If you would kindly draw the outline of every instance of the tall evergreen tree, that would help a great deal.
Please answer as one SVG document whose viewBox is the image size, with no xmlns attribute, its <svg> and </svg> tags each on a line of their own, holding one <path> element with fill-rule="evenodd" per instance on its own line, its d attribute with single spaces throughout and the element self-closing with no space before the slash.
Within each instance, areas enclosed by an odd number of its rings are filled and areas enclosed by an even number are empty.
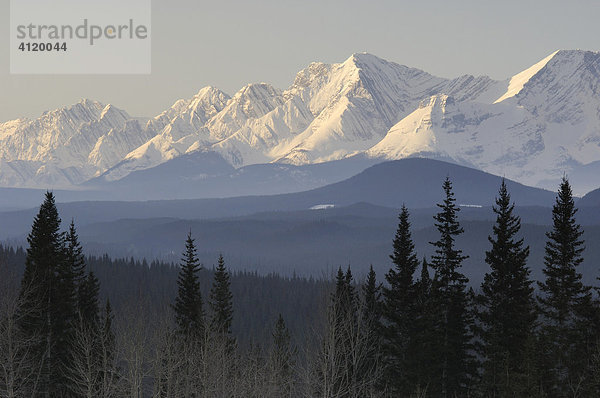
<svg viewBox="0 0 600 398">
<path fill-rule="evenodd" d="M 470 385 L 473 373 L 472 342 L 471 332 L 473 324 L 466 287 L 468 280 L 460 271 L 463 262 L 468 256 L 463 255 L 461 250 L 455 247 L 455 238 L 464 232 L 457 219 L 457 214 L 460 210 L 456 203 L 450 179 L 446 178 L 443 187 L 445 195 L 443 203 L 439 204 L 440 212 L 434 216 L 436 227 L 440 235 L 439 240 L 430 243 L 435 247 L 435 253 L 432 257 L 432 267 L 435 271 L 435 275 L 432 285 L 432 295 L 436 305 L 438 321 L 436 328 L 438 334 L 437 347 L 440 357 L 440 380 L 432 385 L 433 392 L 444 398 L 448 397 L 465 395 Z"/>
<path fill-rule="evenodd" d="M 80 318 L 86 310 L 94 312 L 94 308 L 90 307 L 84 309 L 83 305 L 90 305 L 90 302 L 84 303 L 85 300 L 90 300 L 93 293 L 92 285 L 86 285 L 86 281 L 90 283 L 87 279 L 85 272 L 86 265 L 82 247 L 75 227 L 74 220 L 72 220 L 65 235 L 65 269 L 72 275 L 73 283 L 75 287 L 76 294 L 77 312 Z M 84 318 L 97 317 L 98 309 L 98 304 L 96 300 L 96 307 L 95 314 L 88 313 L 83 315 Z M 96 299 L 97 301 L 97 292 Z"/>
<path fill-rule="evenodd" d="M 349 265 L 344 276 L 344 283 L 341 285 L 342 289 L 341 293 L 343 297 L 342 301 L 345 313 L 351 318 L 356 319 L 358 307 L 358 299 L 357 294 L 354 283 L 354 278 L 350 267 Z"/>
<path fill-rule="evenodd" d="M 380 321 L 382 310 L 381 292 L 382 288 L 381 284 L 377 284 L 376 274 L 371 264 L 364 287 L 362 287 L 364 300 L 363 315 L 363 319 L 370 324 L 372 328 L 378 328 Z"/>
<path fill-rule="evenodd" d="M 78 319 L 78 286 L 83 281 L 85 263 L 83 259 L 82 250 L 78 240 L 73 221 L 71 221 L 69 232 L 62 234 L 62 259 L 59 264 L 58 269 L 58 274 L 60 286 L 60 297 L 57 301 L 60 307 L 59 311 L 63 324 L 63 329 L 62 333 L 65 344 L 65 347 L 69 347 L 71 338 Z"/>
<path fill-rule="evenodd" d="M 100 284 L 93 272 L 89 272 L 86 278 L 79 283 L 78 293 L 79 299 L 78 301 L 80 321 L 86 326 L 94 330 L 98 330 L 100 322 L 99 310 L 100 312 L 99 303 L 99 296 Z"/>
<path fill-rule="evenodd" d="M 331 305 L 338 339 L 336 346 L 340 358 L 349 355 L 352 349 L 351 345 L 353 344 L 352 335 L 358 332 L 356 325 L 357 323 L 357 313 L 358 307 L 357 296 L 354 285 L 354 279 L 350 267 L 349 265 L 345 274 L 340 267 L 336 279 L 336 286 Z M 351 372 L 353 370 L 347 369 Z M 350 362 L 343 360 L 347 363 Z"/>
<path fill-rule="evenodd" d="M 68 378 L 72 392 L 76 395 L 86 391 L 86 395 L 92 392 L 96 393 L 100 387 L 100 382 L 90 375 L 101 376 L 102 340 L 100 318 L 99 296 L 100 284 L 93 272 L 85 273 L 86 264 L 73 219 L 64 235 L 64 259 L 62 267 L 64 275 L 64 285 L 72 286 L 64 290 L 73 292 L 73 297 L 68 297 L 68 301 L 74 303 L 75 313 L 73 317 L 73 337 L 72 346 L 67 366 Z"/>
<path fill-rule="evenodd" d="M 75 284 L 78 285 L 85 279 L 85 269 L 86 265 L 82 247 L 79 241 L 79 239 L 73 219 L 69 225 L 69 229 L 65 235 L 65 260 L 73 275 Z"/>
<path fill-rule="evenodd" d="M 72 263 L 69 261 L 67 249 L 69 245 L 66 238 L 66 234 L 62 232 L 61 237 L 62 254 L 57 269 L 58 270 L 56 283 L 55 306 L 56 310 L 54 323 L 56 327 L 57 344 L 55 353 L 58 360 L 57 366 L 59 367 L 56 377 L 56 382 L 62 391 L 72 391 L 73 387 L 71 379 L 67 376 L 74 353 L 74 341 L 79 318 L 78 309 L 78 286 L 79 282 L 77 274 L 77 270 L 72 267 Z"/>
<path fill-rule="evenodd" d="M 382 329 L 381 325 L 382 309 L 383 305 L 381 295 L 382 286 L 377 281 L 376 274 L 371 264 L 365 284 L 362 287 L 363 302 L 360 320 L 362 324 L 359 329 L 365 346 L 364 358 L 361 362 L 361 367 L 358 371 L 360 377 L 372 379 L 375 378 L 378 380 L 364 380 L 363 384 L 371 383 L 375 386 L 381 387 L 383 375 L 381 371 L 383 369 L 382 358 Z"/>
<path fill-rule="evenodd" d="M 417 304 L 426 300 L 430 294 L 432 281 L 429 272 L 429 265 L 425 256 L 422 260 L 421 265 L 420 278 L 415 284 L 416 295 L 417 299 Z"/>
<path fill-rule="evenodd" d="M 293 386 L 294 382 L 293 378 L 295 362 L 297 354 L 297 349 L 292 345 L 290 333 L 281 314 L 279 314 L 272 335 L 272 344 L 269 357 L 271 383 L 273 384 L 273 391 L 274 395 L 282 397 L 289 397 L 293 396 Z"/>
<path fill-rule="evenodd" d="M 214 280 L 211 288 L 210 297 L 211 321 L 210 323 L 211 331 L 218 336 L 225 337 L 229 348 L 234 349 L 235 341 L 231 334 L 231 328 L 233 317 L 233 296 L 230 289 L 230 275 L 225 266 L 223 255 L 219 255 L 218 264 L 214 276 Z"/>
<path fill-rule="evenodd" d="M 31 232 L 27 239 L 29 246 L 27 252 L 25 269 L 22 281 L 21 296 L 23 303 L 21 310 L 20 326 L 25 336 L 39 343 L 32 345 L 31 350 L 37 357 L 37 361 L 40 365 L 40 377 L 37 390 L 40 396 L 61 396 L 67 394 L 68 388 L 65 376 L 70 354 L 70 346 L 76 309 L 74 279 L 65 262 L 64 235 L 60 231 L 60 219 L 52 192 L 48 192 L 33 223 Z"/>
<path fill-rule="evenodd" d="M 174 308 L 176 321 L 179 332 L 188 335 L 192 333 L 197 334 L 202 334 L 204 330 L 204 317 L 203 304 L 200 289 L 200 285 L 198 273 L 202 268 L 197 257 L 195 244 L 190 232 L 187 237 L 185 250 L 180 268 L 177 284 L 178 286 L 178 294 L 175 300 Z"/>
<path fill-rule="evenodd" d="M 405 395 L 411 394 L 414 386 L 414 369 L 409 366 L 408 350 L 411 345 L 411 328 L 414 324 L 416 292 L 413 276 L 418 266 L 418 262 L 411 235 L 408 209 L 403 204 L 399 217 L 399 223 L 393 243 L 393 253 L 390 257 L 394 265 L 385 276 L 389 286 L 383 288 L 384 303 L 383 312 L 384 359 L 386 364 L 386 374 L 385 379 L 388 383 L 388 388 L 396 394 Z"/>
<path fill-rule="evenodd" d="M 519 388 L 519 379 L 524 377 L 525 372 L 523 368 L 527 347 L 533 334 L 533 329 L 536 316 L 532 282 L 529 277 L 530 271 L 526 264 L 529 253 L 529 247 L 524 247 L 524 241 L 516 237 L 520 230 L 521 224 L 520 218 L 514 214 L 514 205 L 511 200 L 503 178 L 493 210 L 497 217 L 492 236 L 487 237 L 492 247 L 486 254 L 486 262 L 492 270 L 485 275 L 481 288 L 481 294 L 478 298 L 479 307 L 478 316 L 480 323 L 481 353 L 483 360 L 483 370 L 482 389 L 486 395 L 497 396 L 514 396 Z"/>
<path fill-rule="evenodd" d="M 426 392 L 432 389 L 431 385 L 438 376 L 439 365 L 440 359 L 439 354 L 436 350 L 436 340 L 438 336 L 435 329 L 437 315 L 435 305 L 431 295 L 432 281 L 429 275 L 428 264 L 425 258 L 423 257 L 419 280 L 415 284 L 415 316 L 412 322 L 410 332 L 410 339 L 411 343 L 408 347 L 407 352 L 407 367 L 412 375 L 411 382 L 411 389 L 413 394 L 418 397 L 425 396 L 429 396 Z"/>
<path fill-rule="evenodd" d="M 539 299 L 540 309 L 543 316 L 542 327 L 542 338 L 546 344 L 547 354 L 546 361 L 548 374 L 544 376 L 547 391 L 558 396 L 565 396 L 585 385 L 587 370 L 591 361 L 591 351 L 596 333 L 591 288 L 583 284 L 581 274 L 577 269 L 583 260 L 582 254 L 584 249 L 583 231 L 575 218 L 577 210 L 575 206 L 570 185 L 567 179 L 563 177 L 552 212 L 553 228 L 547 235 L 544 260 L 545 282 L 538 282 L 542 295 Z"/>
<path fill-rule="evenodd" d="M 345 318 L 352 316 L 354 318 L 356 314 L 356 296 L 353 284 L 353 277 L 349 266 L 345 274 L 340 266 L 336 275 L 335 288 L 331 298 L 331 306 L 334 317 L 336 323 L 341 323 L 345 322 Z"/>
</svg>

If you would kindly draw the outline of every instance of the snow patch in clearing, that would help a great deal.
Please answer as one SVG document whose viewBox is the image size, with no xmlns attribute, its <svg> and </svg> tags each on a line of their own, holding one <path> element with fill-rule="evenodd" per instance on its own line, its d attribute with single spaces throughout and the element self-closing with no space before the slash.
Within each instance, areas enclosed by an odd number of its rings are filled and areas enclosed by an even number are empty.
<svg viewBox="0 0 600 398">
<path fill-rule="evenodd" d="M 321 210 L 334 208 L 336 206 L 333 204 L 321 204 L 317 205 L 310 207 L 310 210 Z"/>
</svg>

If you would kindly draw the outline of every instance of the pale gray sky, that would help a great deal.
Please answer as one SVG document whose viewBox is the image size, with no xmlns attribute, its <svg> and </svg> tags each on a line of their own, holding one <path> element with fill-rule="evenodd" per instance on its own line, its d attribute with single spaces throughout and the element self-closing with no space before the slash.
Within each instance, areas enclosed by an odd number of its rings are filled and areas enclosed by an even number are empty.
<svg viewBox="0 0 600 398">
<path fill-rule="evenodd" d="M 192 96 L 203 86 L 214 85 L 231 94 L 247 83 L 265 81 L 281 88 L 288 87 L 297 72 L 312 61 L 341 62 L 353 53 L 366 51 L 391 61 L 422 69 L 438 76 L 455 77 L 462 74 L 487 75 L 499 79 L 504 79 L 528 67 L 558 49 L 580 49 L 600 50 L 600 1 L 528 0 L 455 0 L 404 1 L 396 0 L 309 0 L 297 1 L 275 0 L 204 1 L 194 0 L 153 0 L 152 19 L 152 74 L 145 76 L 94 75 L 68 76 L 25 76 L 9 74 L 9 0 L 0 0 L 0 102 L 0 121 L 21 117 L 34 117 L 46 110 L 73 103 L 84 97 L 115 104 L 135 116 L 155 116 L 178 99 Z"/>
</svg>

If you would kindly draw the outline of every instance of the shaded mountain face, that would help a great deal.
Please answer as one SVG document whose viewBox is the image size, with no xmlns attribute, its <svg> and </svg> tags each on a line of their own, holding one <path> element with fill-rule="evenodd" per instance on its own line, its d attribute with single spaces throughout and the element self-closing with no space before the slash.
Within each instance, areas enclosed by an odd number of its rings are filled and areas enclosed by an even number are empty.
<svg viewBox="0 0 600 398">
<path fill-rule="evenodd" d="M 447 160 L 511 178 L 527 184 L 554 189 L 565 171 L 573 178 L 576 193 L 581 194 L 600 186 L 600 173 L 593 173 L 600 158 L 600 53 L 576 50 L 556 52 L 510 79 L 498 81 L 485 77 L 462 76 L 451 80 L 435 77 L 423 71 L 383 60 L 370 54 L 355 54 L 340 64 L 313 63 L 298 73 L 290 87 L 282 91 L 266 83 L 248 84 L 231 97 L 214 87 L 203 88 L 191 99 L 179 101 L 156 117 L 145 120 L 132 118 L 125 111 L 89 100 L 45 114 L 34 120 L 15 120 L 0 124 L 0 185 L 16 187 L 72 186 L 94 179 L 98 182 L 118 181 L 136 172 L 152 169 L 181 157 L 212 152 L 223 159 L 223 172 L 251 165 L 274 163 L 296 165 L 323 163 L 359 155 L 379 161 L 416 157 L 428 157 Z M 193 162 L 179 162 L 178 166 L 165 169 L 181 170 L 181 165 L 191 164 L 185 175 L 196 173 L 199 178 L 208 173 Z"/>
<path fill-rule="evenodd" d="M 577 204 L 578 206 L 583 208 L 586 207 L 596 207 L 600 208 L 600 188 L 589 192 L 578 201 Z"/>
</svg>

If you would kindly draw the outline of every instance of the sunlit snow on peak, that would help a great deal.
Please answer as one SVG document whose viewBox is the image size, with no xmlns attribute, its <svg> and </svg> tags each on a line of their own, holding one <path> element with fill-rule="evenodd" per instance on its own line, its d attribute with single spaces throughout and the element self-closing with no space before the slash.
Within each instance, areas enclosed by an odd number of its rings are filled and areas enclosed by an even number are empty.
<svg viewBox="0 0 600 398">
<path fill-rule="evenodd" d="M 497 103 L 509 98 L 513 97 L 519 93 L 523 89 L 524 85 L 548 63 L 559 51 L 555 51 L 555 52 L 529 68 L 512 77 L 509 83 L 506 93 L 496 100 L 495 103 Z"/>
</svg>

